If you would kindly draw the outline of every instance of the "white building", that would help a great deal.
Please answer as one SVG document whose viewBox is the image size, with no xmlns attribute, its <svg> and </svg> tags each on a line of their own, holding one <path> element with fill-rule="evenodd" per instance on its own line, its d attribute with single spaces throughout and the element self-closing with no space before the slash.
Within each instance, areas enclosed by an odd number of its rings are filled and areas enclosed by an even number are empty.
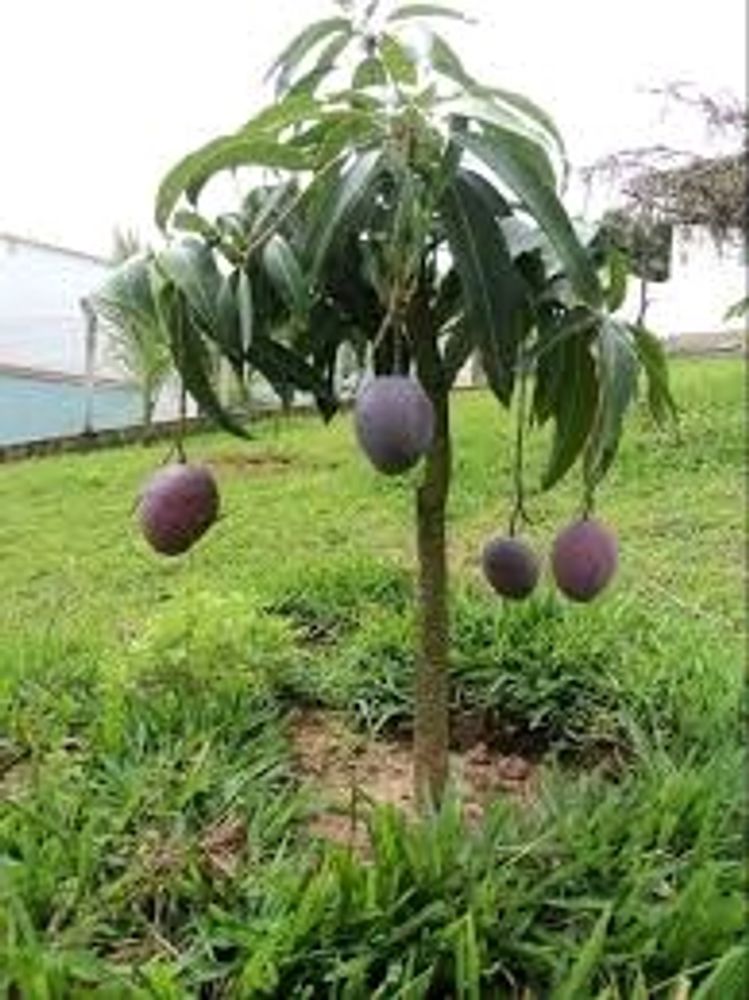
<svg viewBox="0 0 749 1000">
<path fill-rule="evenodd" d="M 747 295 L 747 248 L 740 233 L 735 233 L 718 247 L 706 228 L 697 226 L 674 228 L 669 281 L 661 283 L 650 283 L 647 288 L 648 305 L 646 319 L 649 329 L 667 339 L 673 339 L 740 332 L 743 324 L 735 319 L 726 322 L 725 317 L 728 308 Z M 640 297 L 639 280 L 630 281 L 625 310 L 633 319 L 638 313 Z"/>
<path fill-rule="evenodd" d="M 81 303 L 99 288 L 111 267 L 107 260 L 85 253 L 7 234 L 0 234 L 0 445 L 80 433 L 86 429 L 102 429 L 139 423 L 141 412 L 140 391 L 113 360 L 103 326 L 95 332 L 91 371 L 87 374 L 87 319 Z M 161 394 L 155 419 L 170 419 L 178 413 L 177 393 L 173 387 Z"/>
</svg>

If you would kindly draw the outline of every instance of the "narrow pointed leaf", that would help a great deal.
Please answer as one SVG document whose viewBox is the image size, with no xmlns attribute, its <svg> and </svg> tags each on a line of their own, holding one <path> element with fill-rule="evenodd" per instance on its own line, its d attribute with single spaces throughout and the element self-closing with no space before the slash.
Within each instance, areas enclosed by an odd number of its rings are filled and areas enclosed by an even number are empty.
<svg viewBox="0 0 749 1000">
<path fill-rule="evenodd" d="M 538 147 L 523 137 L 501 129 L 494 127 L 485 129 L 482 135 L 459 131 L 454 133 L 454 139 L 493 171 L 497 177 L 518 195 L 527 209 L 547 235 L 562 261 L 575 290 L 582 300 L 595 307 L 601 304 L 602 292 L 598 277 L 585 249 L 580 242 L 565 210 L 554 191 L 545 178 L 545 171 L 539 163 Z"/>
<path fill-rule="evenodd" d="M 432 67 L 436 72 L 458 84 L 462 87 L 472 91 L 477 86 L 476 82 L 464 67 L 461 60 L 455 51 L 441 35 L 433 31 L 428 33 L 430 44 L 428 58 Z"/>
<path fill-rule="evenodd" d="M 417 83 L 418 77 L 414 60 L 406 48 L 393 36 L 385 34 L 380 40 L 379 49 L 382 61 L 388 73 L 396 83 L 411 86 Z"/>
<path fill-rule="evenodd" d="M 647 380 L 647 398 L 650 411 L 655 421 L 660 424 L 666 424 L 669 420 L 678 422 L 678 409 L 670 389 L 668 365 L 663 347 L 659 339 L 651 332 L 641 325 L 634 324 L 629 327 L 634 337 L 634 346 Z"/>
<path fill-rule="evenodd" d="M 325 105 L 318 101 L 309 93 L 303 92 L 288 95 L 282 100 L 264 109 L 247 122 L 242 128 L 241 133 L 248 136 L 255 133 L 275 133 L 284 128 L 291 125 L 299 125 L 307 121 L 319 119 L 325 109 Z"/>
<path fill-rule="evenodd" d="M 492 207 L 473 184 L 473 178 L 459 172 L 447 189 L 439 208 L 456 269 L 460 277 L 467 322 L 471 327 L 479 347 L 490 386 L 500 401 L 508 405 L 512 392 L 516 354 L 523 334 L 524 292 L 499 226 L 492 214 Z"/>
<path fill-rule="evenodd" d="M 617 451 L 621 435 L 624 416 L 636 392 L 638 365 L 630 331 L 622 324 L 605 317 L 599 327 L 596 340 L 597 366 L 599 389 L 599 402 L 592 434 L 586 449 L 585 464 L 585 476 L 589 485 L 594 486 L 602 480 L 612 463 Z"/>
<path fill-rule="evenodd" d="M 553 118 L 542 108 L 523 94 L 501 88 L 492 87 L 486 92 L 492 97 L 520 112 L 537 125 L 554 139 L 563 162 L 567 163 L 567 153 L 564 139 Z"/>
<path fill-rule="evenodd" d="M 242 270 L 239 274 L 236 291 L 236 298 L 239 320 L 239 329 L 242 347 L 245 355 L 253 339 L 254 331 L 254 306 L 251 283 L 246 271 Z"/>
<path fill-rule="evenodd" d="M 352 82 L 352 88 L 357 89 L 366 88 L 372 86 L 384 86 L 387 82 L 387 77 L 382 61 L 374 57 L 370 57 L 362 61 L 358 66 L 354 74 Z"/>
<path fill-rule="evenodd" d="M 412 3 L 402 5 L 392 11 L 386 20 L 393 22 L 411 19 L 434 18 L 444 18 L 458 20 L 467 23 L 474 23 L 473 19 L 462 12 L 450 7 L 439 4 L 425 3 Z"/>
<path fill-rule="evenodd" d="M 621 308 L 626 298 L 629 275 L 629 269 L 627 255 L 617 247 L 613 246 L 608 250 L 608 270 L 609 282 L 605 292 L 607 309 L 613 313 Z"/>
<path fill-rule="evenodd" d="M 182 292 L 202 327 L 215 334 L 217 326 L 217 301 L 221 282 L 221 278 L 212 252 L 205 244 L 195 239 L 186 239 L 171 244 L 158 254 L 157 261 L 159 266 L 178 289 Z"/>
<path fill-rule="evenodd" d="M 187 192 L 193 204 L 208 180 L 222 170 L 244 166 L 253 166 L 294 170 L 305 170 L 311 165 L 308 154 L 287 144 L 283 145 L 269 139 L 245 136 L 241 133 L 217 138 L 184 158 L 163 178 L 157 194 L 155 216 L 157 225 L 163 229 L 181 196 Z"/>
<path fill-rule="evenodd" d="M 382 153 L 378 150 L 372 150 L 359 155 L 351 166 L 330 185 L 323 203 L 316 211 L 316 223 L 312 227 L 307 241 L 306 256 L 310 263 L 312 277 L 317 275 L 333 243 L 344 235 L 353 212 L 367 192 L 370 186 L 379 173 L 383 163 Z"/>
<path fill-rule="evenodd" d="M 210 357 L 199 331 L 191 320 L 187 300 L 173 285 L 167 285 L 162 290 L 161 297 L 168 326 L 172 353 L 184 387 L 197 404 L 216 424 L 235 436 L 248 437 L 245 429 L 224 409 L 214 388 Z"/>
<path fill-rule="evenodd" d="M 286 239 L 279 233 L 275 233 L 270 239 L 263 249 L 263 261 L 267 272 L 277 290 L 291 310 L 301 315 L 308 314 L 310 306 L 309 289 L 296 256 Z"/>
<path fill-rule="evenodd" d="M 222 280 L 217 300 L 217 326 L 218 340 L 222 350 L 238 374 L 242 372 L 244 361 L 244 353 L 240 333 L 239 314 L 236 300 L 235 289 L 237 282 L 237 273 L 225 276 Z"/>
<path fill-rule="evenodd" d="M 512 109 L 500 107 L 483 97 L 468 95 L 448 102 L 442 110 L 449 115 L 457 115 L 461 117 L 502 129 L 515 136 L 527 140 L 528 152 L 544 182 L 555 191 L 558 185 L 556 172 L 546 148 L 552 148 L 552 139 Z"/>
<path fill-rule="evenodd" d="M 554 391 L 551 407 L 555 422 L 555 430 L 549 462 L 542 479 L 542 489 L 551 489 L 570 469 L 581 453 L 589 437 L 594 424 L 598 403 L 598 386 L 595 362 L 589 346 L 589 336 L 578 335 L 562 341 L 554 360 Z"/>
<path fill-rule="evenodd" d="M 279 73 L 287 77 L 299 64 L 312 49 L 334 33 L 350 33 L 351 29 L 350 21 L 344 17 L 331 17 L 312 23 L 296 36 L 277 58 L 271 66 L 266 75 L 266 80 L 270 80 L 274 76 Z"/>
</svg>

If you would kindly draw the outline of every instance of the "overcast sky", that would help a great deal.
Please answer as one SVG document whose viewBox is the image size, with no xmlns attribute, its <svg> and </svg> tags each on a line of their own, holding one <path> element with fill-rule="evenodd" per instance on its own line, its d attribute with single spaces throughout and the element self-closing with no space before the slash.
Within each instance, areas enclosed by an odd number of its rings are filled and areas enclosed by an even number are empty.
<svg viewBox="0 0 749 1000">
<path fill-rule="evenodd" d="M 155 187 L 162 173 L 185 152 L 222 131 L 235 129 L 263 97 L 259 85 L 265 68 L 291 32 L 312 16 L 331 11 L 324 0 L 4 0 L 0 4 L 0 230 L 96 252 L 108 253 L 115 224 L 148 230 Z M 743 0 L 629 0 L 625 5 L 604 0 L 477 0 L 454 4 L 479 16 L 482 28 L 452 34 L 465 60 L 482 78 L 526 93 L 551 110 L 567 139 L 573 163 L 580 165 L 615 149 L 665 141 L 693 146 L 704 138 L 682 121 L 662 120 L 659 100 L 643 95 L 643 89 L 671 80 L 693 81 L 703 89 L 743 95 L 745 88 L 745 17 Z"/>
</svg>

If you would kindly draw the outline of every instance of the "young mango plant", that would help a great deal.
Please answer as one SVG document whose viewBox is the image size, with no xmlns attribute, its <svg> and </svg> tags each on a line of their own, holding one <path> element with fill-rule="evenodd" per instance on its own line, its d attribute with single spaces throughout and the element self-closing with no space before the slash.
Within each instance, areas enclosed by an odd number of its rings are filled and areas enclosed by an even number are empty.
<svg viewBox="0 0 749 1000">
<path fill-rule="evenodd" d="M 211 378 L 213 358 L 221 353 L 241 378 L 250 367 L 260 372 L 285 400 L 296 390 L 313 396 L 326 420 L 336 412 L 336 361 L 344 344 L 367 356 L 375 372 L 356 404 L 359 440 L 378 469 L 397 474 L 423 456 L 425 464 L 416 491 L 419 619 L 414 729 L 414 765 L 417 794 L 423 804 L 440 800 L 448 777 L 448 636 L 446 514 L 451 474 L 450 393 L 458 372 L 478 352 L 490 389 L 502 407 L 518 406 L 519 470 L 524 427 L 554 422 L 553 444 L 541 486 L 549 490 L 582 458 L 585 487 L 583 514 L 591 512 L 593 491 L 614 459 L 625 413 L 635 395 L 639 368 L 646 372 L 650 405 L 659 419 L 673 409 L 665 362 L 655 337 L 614 317 L 626 287 L 626 262 L 614 248 L 581 241 L 559 197 L 567 169 L 563 141 L 549 116 L 524 95 L 477 82 L 435 25 L 442 20 L 466 20 L 462 13 L 437 4 L 407 4 L 389 9 L 375 0 L 360 9 L 343 2 L 337 15 L 308 25 L 276 60 L 270 72 L 277 99 L 233 133 L 219 137 L 185 157 L 162 179 L 155 214 L 168 242 L 149 264 L 154 297 L 170 331 L 173 353 L 186 387 L 205 411 L 233 433 L 244 431 L 218 401 Z M 215 174 L 238 170 L 248 192 L 238 210 L 213 219 L 200 212 L 204 190 Z M 518 475 L 518 496 L 510 534 L 522 519 L 522 475 Z"/>
</svg>

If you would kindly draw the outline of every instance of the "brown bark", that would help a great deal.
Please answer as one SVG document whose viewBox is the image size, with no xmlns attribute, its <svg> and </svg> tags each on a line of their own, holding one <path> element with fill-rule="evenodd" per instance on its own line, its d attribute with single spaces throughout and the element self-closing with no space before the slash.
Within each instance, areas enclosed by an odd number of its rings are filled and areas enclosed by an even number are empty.
<svg viewBox="0 0 749 1000">
<path fill-rule="evenodd" d="M 449 674 L 448 670 L 449 624 L 447 591 L 448 577 L 446 546 L 446 509 L 450 483 L 451 453 L 449 418 L 449 388 L 445 383 L 431 317 L 426 301 L 417 298 L 410 316 L 409 329 L 420 381 L 431 399 L 435 414 L 435 436 L 425 462 L 424 478 L 417 492 L 416 505 L 418 567 L 418 641 L 415 692 L 414 743 L 414 774 L 416 797 L 422 808 L 438 805 L 443 796 L 448 778 L 449 721 Z"/>
</svg>

